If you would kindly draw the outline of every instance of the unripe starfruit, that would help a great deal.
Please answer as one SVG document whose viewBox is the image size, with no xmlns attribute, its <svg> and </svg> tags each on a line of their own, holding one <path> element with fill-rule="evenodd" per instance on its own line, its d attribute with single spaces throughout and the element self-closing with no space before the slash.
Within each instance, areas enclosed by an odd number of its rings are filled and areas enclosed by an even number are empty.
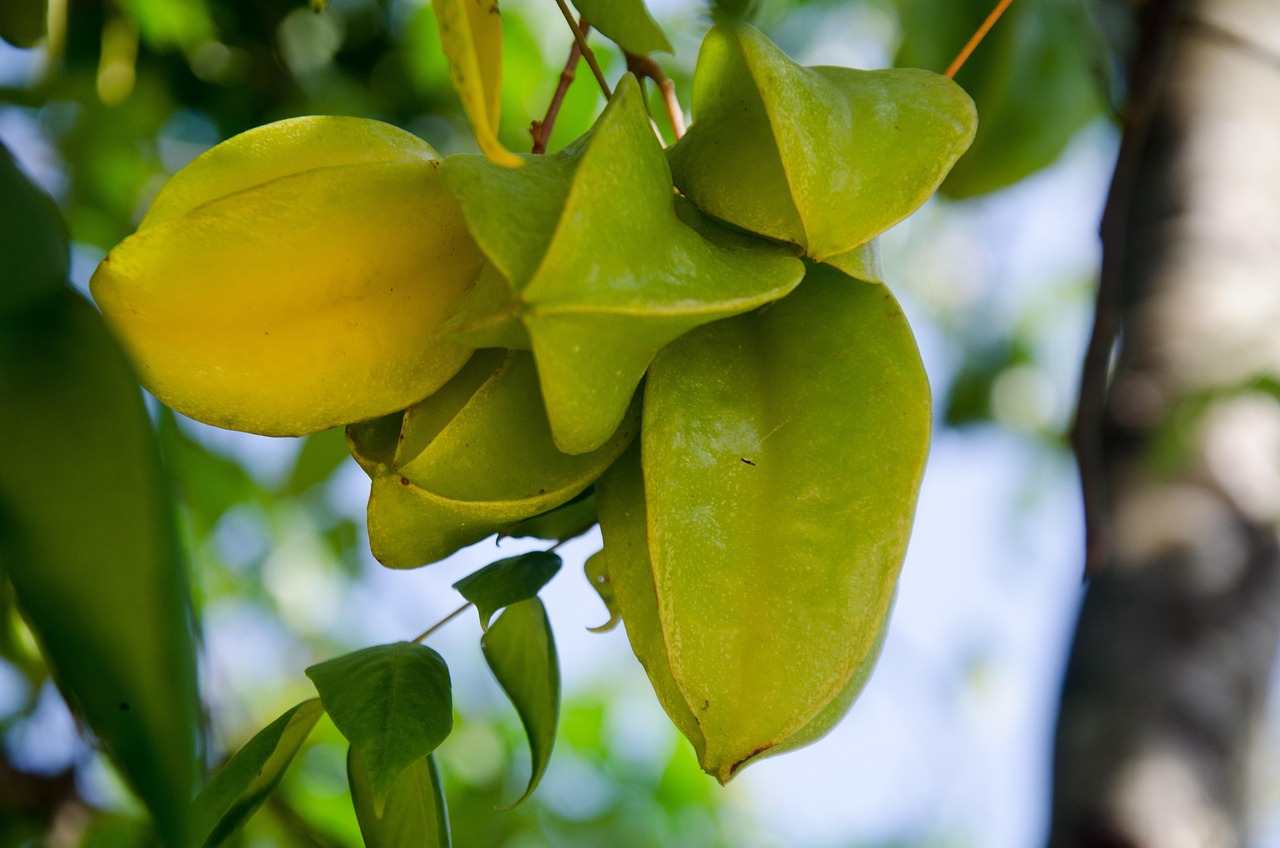
<svg viewBox="0 0 1280 848">
<path fill-rule="evenodd" d="M 90 280 L 93 296 L 134 359 L 145 386 L 174 409 L 209 424 L 268 435 L 300 435 L 401 410 L 439 388 L 467 361 L 469 349 L 427 339 L 477 277 L 483 260 L 443 182 L 436 151 L 415 136 L 385 124 L 356 118 L 310 117 L 279 122 L 243 133 L 209 150 L 176 175 L 159 194 L 137 232 L 109 253 Z"/>
<path fill-rule="evenodd" d="M 758 311 L 700 327 L 666 347 L 654 360 L 646 383 L 640 451 L 631 451 L 598 482 L 596 492 L 609 572 L 631 643 L 670 718 L 693 743 L 704 769 L 724 783 L 752 759 L 812 742 L 836 724 L 866 681 L 878 652 L 906 547 L 929 442 L 930 406 L 927 380 L 909 328 L 894 298 L 884 287 L 860 284 L 827 265 L 814 265 L 795 293 Z"/>
<path fill-rule="evenodd" d="M 670 170 L 650 122 L 637 80 L 626 75 L 591 132 L 557 155 L 527 157 L 523 168 L 508 169 L 479 156 L 452 156 L 444 164 L 445 179 L 458 197 L 472 231 L 491 264 L 474 295 L 483 302 L 463 304 L 465 341 L 472 344 L 517 344 L 524 341 L 532 348 L 555 442 L 562 451 L 574 454 L 594 451 L 614 434 L 652 357 L 665 344 L 698 325 L 755 308 L 790 292 L 803 276 L 803 266 L 792 250 L 758 240 L 717 243 L 686 223 L 677 211 Z"/>
<path fill-rule="evenodd" d="M 570 501 L 590 486 L 635 437 L 639 427 L 639 402 L 634 402 L 617 431 L 597 450 L 576 456 L 559 452 L 552 439 L 532 358 L 527 351 L 480 350 L 449 384 L 403 413 L 348 427 L 348 444 L 355 458 L 373 479 L 368 512 L 369 543 L 376 558 L 389 567 L 412 568 L 438 560 L 463 547 Z"/>
<path fill-rule="evenodd" d="M 824 262 L 848 253 L 909 215 L 933 193 L 958 157 L 969 147 L 977 124 L 973 102 L 954 82 L 940 75 L 917 69 L 860 70 L 834 67 L 804 67 L 792 61 L 758 31 L 744 24 L 713 26 L 703 42 L 693 81 L 693 125 L 668 154 L 677 187 L 707 213 L 751 231 L 801 246 L 807 256 Z M 849 271 L 848 262 L 835 263 Z"/>
</svg>

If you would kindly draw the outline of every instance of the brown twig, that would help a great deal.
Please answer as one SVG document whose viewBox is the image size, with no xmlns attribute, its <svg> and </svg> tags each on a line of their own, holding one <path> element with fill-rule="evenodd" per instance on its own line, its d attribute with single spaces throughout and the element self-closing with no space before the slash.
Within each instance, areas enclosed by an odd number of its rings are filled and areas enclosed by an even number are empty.
<svg viewBox="0 0 1280 848">
<path fill-rule="evenodd" d="M 1001 0 L 962 49 L 945 72 L 946 77 L 953 78 L 967 60 L 973 51 L 984 38 L 995 23 L 1003 14 L 1013 0 Z"/>
<path fill-rule="evenodd" d="M 577 66 L 582 55 L 580 42 L 575 39 L 571 46 L 569 55 L 544 118 L 540 121 L 533 121 L 530 130 L 534 142 L 532 150 L 532 154 L 545 154 L 555 121 L 569 87 L 575 79 Z M 579 28 L 585 37 L 591 26 L 584 19 L 579 19 Z"/>
<path fill-rule="evenodd" d="M 647 55 L 629 53 L 625 54 L 628 70 L 640 79 L 648 78 L 654 81 L 661 91 L 668 118 L 676 140 L 682 139 L 686 131 L 683 112 L 677 96 L 674 82 L 667 77 L 660 64 Z"/>
<path fill-rule="evenodd" d="M 581 28 L 564 0 L 557 0 L 557 3 L 579 46 L 582 56 L 592 70 L 601 89 L 607 99 L 612 98 L 612 93 L 600 67 L 593 51 L 587 43 L 585 33 L 585 26 Z"/>
</svg>

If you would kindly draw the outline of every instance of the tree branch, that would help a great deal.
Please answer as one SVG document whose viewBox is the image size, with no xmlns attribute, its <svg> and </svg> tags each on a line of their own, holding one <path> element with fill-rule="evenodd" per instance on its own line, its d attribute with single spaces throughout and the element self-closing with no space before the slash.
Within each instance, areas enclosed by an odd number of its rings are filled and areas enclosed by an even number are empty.
<svg viewBox="0 0 1280 848">
<path fill-rule="evenodd" d="M 540 121 L 535 120 L 532 124 L 530 130 L 534 142 L 532 154 L 545 154 L 556 119 L 569 87 L 575 79 L 577 66 L 582 55 L 581 42 L 575 39 L 571 46 L 569 55 L 544 118 Z M 579 28 L 584 37 L 589 32 L 590 26 L 584 19 L 580 19 Z"/>
</svg>

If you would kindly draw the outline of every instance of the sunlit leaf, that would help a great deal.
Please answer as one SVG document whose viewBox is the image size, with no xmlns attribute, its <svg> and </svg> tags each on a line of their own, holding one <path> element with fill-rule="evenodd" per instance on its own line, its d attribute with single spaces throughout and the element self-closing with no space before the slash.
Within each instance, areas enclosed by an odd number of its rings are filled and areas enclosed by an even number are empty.
<svg viewBox="0 0 1280 848">
<path fill-rule="evenodd" d="M 262 805 L 278 785 L 284 773 L 323 712 L 320 700 L 312 699 L 291 708 L 252 738 L 223 766 L 193 802 L 191 845 L 212 848 L 221 844 L 238 830 Z"/>
<path fill-rule="evenodd" d="M 694 78 L 693 123 L 685 137 L 669 150 L 676 186 L 704 211 L 750 231 L 799 245 L 809 257 L 822 260 L 850 251 L 909 215 L 932 194 L 973 137 L 976 120 L 973 105 L 962 89 L 938 73 L 903 69 L 867 71 L 833 67 L 804 67 L 792 61 L 756 29 L 742 24 L 714 26 L 703 41 Z"/>
<path fill-rule="evenodd" d="M 347 768 L 349 785 L 356 814 L 366 848 L 448 848 L 451 844 L 446 801 L 434 758 L 431 754 L 415 762 L 403 771 L 392 786 L 381 813 L 376 812 L 369 772 L 360 753 L 353 747 L 348 751 Z"/>
<path fill-rule="evenodd" d="M 431 0 L 438 21 L 442 46 L 449 63 L 450 76 L 467 115 L 480 148 L 490 160 L 505 167 L 514 168 L 523 164 L 522 160 L 504 147 L 497 137 L 501 105 L 502 55 L 502 24 L 497 0 Z"/>
<path fill-rule="evenodd" d="M 450 674 L 444 660 L 433 649 L 407 641 L 360 650 L 307 668 L 306 673 L 314 682 L 326 711 L 353 748 L 358 750 L 367 769 L 374 810 L 380 815 L 393 785 L 404 770 L 433 751 L 451 733 L 453 721 Z"/>
<path fill-rule="evenodd" d="M 502 608 L 534 598 L 558 571 L 561 565 L 561 558 L 554 553 L 534 551 L 494 562 L 454 583 L 453 588 L 474 604 L 479 614 L 482 629 L 488 629 L 493 615 Z"/>
<path fill-rule="evenodd" d="M 542 601 L 535 598 L 508 607 L 487 631 L 481 642 L 485 657 L 493 674 L 514 705 L 527 734 L 531 755 L 531 776 L 524 794 L 507 809 L 511 809 L 525 801 L 537 787 L 549 761 L 555 738 L 560 706 L 560 674 L 552 631 Z"/>
<path fill-rule="evenodd" d="M 637 81 L 627 74 L 590 134 L 558 155 L 532 157 L 520 171 L 505 171 L 476 156 L 454 156 L 445 161 L 445 179 L 459 198 L 472 233 L 490 261 L 505 276 L 524 306 L 520 316 L 529 334 L 553 436 L 559 449 L 572 455 L 594 450 L 611 437 L 628 410 L 634 392 L 656 350 L 694 326 L 754 308 L 784 295 L 796 285 L 804 269 L 789 251 L 760 241 L 721 246 L 683 223 L 676 214 L 670 174 L 661 146 L 653 134 Z M 626 225 L 619 226 L 618 199 L 625 198 Z"/>
<path fill-rule="evenodd" d="M 651 15 L 642 0 L 573 0 L 573 4 L 591 25 L 626 51 L 637 54 L 643 54 L 655 51 L 673 52 L 670 43 L 660 27 Z"/>
<path fill-rule="evenodd" d="M 161 834 L 172 844 L 180 843 L 196 778 L 199 718 L 190 609 L 185 576 L 156 443 L 135 378 L 124 355 L 93 308 L 71 290 L 59 290 L 42 302 L 0 315 L 0 441 L 8 447 L 0 469 L 0 565 L 11 579 L 19 604 L 70 704 L 84 719 L 153 814 Z"/>
</svg>

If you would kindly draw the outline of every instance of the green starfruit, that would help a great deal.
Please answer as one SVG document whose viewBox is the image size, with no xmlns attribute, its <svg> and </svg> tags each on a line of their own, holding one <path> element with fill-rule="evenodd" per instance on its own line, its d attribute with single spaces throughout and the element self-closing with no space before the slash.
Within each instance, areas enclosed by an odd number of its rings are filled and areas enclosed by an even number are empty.
<svg viewBox="0 0 1280 848">
<path fill-rule="evenodd" d="M 721 24 L 709 31 L 701 48 L 694 77 L 693 122 L 687 135 L 668 152 L 677 187 L 704 211 L 747 230 L 801 246 L 807 256 L 820 260 L 845 254 L 906 217 L 933 193 L 972 139 L 977 121 L 972 101 L 954 82 L 940 75 L 916 69 L 861 70 L 832 67 L 802 67 L 791 60 L 758 31 L 745 24 Z"/>
<path fill-rule="evenodd" d="M 524 167 L 510 170 L 478 156 L 453 156 L 445 161 L 444 178 L 457 197 L 476 240 L 492 265 L 474 294 L 484 304 L 460 303 L 458 325 L 446 329 L 469 343 L 516 344 L 525 332 L 534 356 L 555 444 L 571 455 L 597 450 L 616 430 L 651 359 L 661 347 L 695 326 L 754 308 L 789 293 L 804 273 L 801 263 L 788 250 L 758 241 L 720 245 L 687 225 L 676 212 L 670 170 L 650 124 L 637 81 L 628 74 L 618 88 L 592 132 L 558 155 L 527 157 Z"/>
<path fill-rule="evenodd" d="M 471 351 L 455 344 L 423 341 L 477 278 L 482 262 L 456 204 L 442 183 L 436 153 L 418 138 L 388 125 L 354 118 L 314 117 L 279 122 L 241 134 L 203 154 L 166 184 L 136 233 L 111 251 L 90 280 L 94 299 L 135 360 L 145 386 L 174 409 L 209 424 L 269 435 L 299 435 L 400 410 L 437 389 L 461 367 Z"/>
<path fill-rule="evenodd" d="M 817 264 L 794 294 L 752 313 L 701 327 L 668 346 L 655 358 L 646 384 L 640 449 L 625 456 L 596 485 L 609 572 L 632 646 L 670 717 L 694 745 L 704 770 L 726 783 L 749 760 L 815 740 L 839 720 L 872 670 L 906 547 L 929 442 L 930 408 L 928 384 L 909 328 L 896 301 L 885 288 L 858 285 L 831 267 Z"/>
<path fill-rule="evenodd" d="M 462 547 L 568 502 L 588 487 L 617 458 L 639 431 L 638 401 L 606 443 L 590 453 L 568 456 L 557 449 L 550 433 L 532 357 L 525 351 L 486 350 L 478 352 L 449 384 L 405 413 L 347 428 L 349 448 L 373 479 L 368 514 L 370 544 L 376 558 L 389 567 L 408 568 L 436 561 Z"/>
</svg>

